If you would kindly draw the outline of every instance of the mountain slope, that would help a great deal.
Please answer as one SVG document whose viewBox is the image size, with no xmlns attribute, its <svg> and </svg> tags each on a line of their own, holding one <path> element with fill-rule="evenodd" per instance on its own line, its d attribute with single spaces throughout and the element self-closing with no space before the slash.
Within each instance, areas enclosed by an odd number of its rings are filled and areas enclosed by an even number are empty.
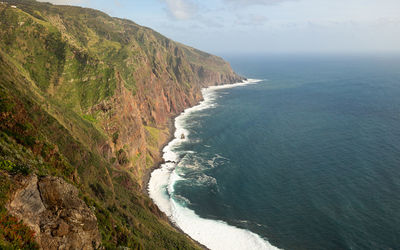
<svg viewBox="0 0 400 250">
<path fill-rule="evenodd" d="M 95 214 L 103 246 L 110 248 L 121 246 L 150 249 L 171 248 L 197 248 L 195 243 L 171 227 L 165 217 L 144 193 L 145 177 L 153 166 L 160 161 L 160 149 L 170 136 L 169 129 L 171 118 L 201 100 L 201 87 L 225 83 L 231 83 L 242 80 L 222 59 L 175 42 L 150 29 L 138 25 L 130 21 L 111 17 L 96 10 L 67 6 L 59 6 L 27 0 L 0 3 L 0 179 L 2 186 L 0 198 L 0 217 L 11 218 L 10 212 L 18 218 L 18 214 L 5 210 L 18 191 L 26 188 L 26 181 L 37 175 L 40 182 L 49 176 L 56 176 L 78 187 L 80 197 Z M 30 237 L 22 237 L 27 241 L 11 239 L 5 231 L 0 229 L 0 246 L 35 244 Z M 43 248 L 46 242 L 39 242 Z"/>
</svg>

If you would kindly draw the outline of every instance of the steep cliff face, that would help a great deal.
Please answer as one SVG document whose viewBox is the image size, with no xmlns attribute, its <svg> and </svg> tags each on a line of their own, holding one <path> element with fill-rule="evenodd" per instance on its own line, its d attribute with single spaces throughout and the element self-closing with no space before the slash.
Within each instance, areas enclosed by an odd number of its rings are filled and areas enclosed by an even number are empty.
<svg viewBox="0 0 400 250">
<path fill-rule="evenodd" d="M 77 186 L 86 204 L 94 207 L 102 240 L 104 246 L 128 246 L 137 248 L 182 247 L 194 247 L 193 242 L 175 231 L 146 195 L 142 193 L 144 176 L 154 164 L 160 160 L 160 147 L 169 137 L 168 126 L 172 117 L 201 100 L 201 87 L 242 81 L 242 77 L 235 74 L 227 63 L 220 58 L 169 40 L 153 30 L 138 25 L 130 21 L 111 17 L 99 11 L 71 6 L 56 6 L 31 0 L 8 0 L 0 4 L 0 78 L 1 114 L 0 161 L 14 163 L 28 171 L 12 171 L 8 168 L 3 168 L 0 176 L 12 186 L 4 191 L 8 200 L 16 194 L 11 181 L 17 175 L 32 173 L 42 176 L 59 176 Z M 19 219 L 24 216 L 14 213 Z M 6 174 L 14 176 L 10 179 Z"/>
</svg>

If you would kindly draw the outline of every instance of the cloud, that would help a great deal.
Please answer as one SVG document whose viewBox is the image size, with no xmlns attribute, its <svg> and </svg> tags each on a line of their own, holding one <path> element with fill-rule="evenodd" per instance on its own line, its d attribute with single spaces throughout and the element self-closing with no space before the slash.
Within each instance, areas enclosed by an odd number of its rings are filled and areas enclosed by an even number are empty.
<svg viewBox="0 0 400 250">
<path fill-rule="evenodd" d="M 224 28 L 225 26 L 222 20 L 218 20 L 218 18 L 209 18 L 201 16 L 199 16 L 198 19 L 199 19 L 198 21 L 205 27 L 209 29 L 210 28 L 218 28 L 216 29 Z"/>
<path fill-rule="evenodd" d="M 272 5 L 279 4 L 284 2 L 293 1 L 298 1 L 296 0 L 225 0 L 223 1 L 229 4 L 232 4 L 244 6 L 257 5 Z"/>
<path fill-rule="evenodd" d="M 167 7 L 166 9 L 171 16 L 175 19 L 182 20 L 186 20 L 191 18 L 196 14 L 198 10 L 198 6 L 194 3 L 192 1 L 184 0 L 165 0 Z"/>
<path fill-rule="evenodd" d="M 269 21 L 269 20 L 266 16 L 260 15 L 236 15 L 236 19 L 235 24 L 240 25 L 246 26 L 250 26 L 254 27 L 255 26 L 259 26 L 263 25 Z"/>
</svg>

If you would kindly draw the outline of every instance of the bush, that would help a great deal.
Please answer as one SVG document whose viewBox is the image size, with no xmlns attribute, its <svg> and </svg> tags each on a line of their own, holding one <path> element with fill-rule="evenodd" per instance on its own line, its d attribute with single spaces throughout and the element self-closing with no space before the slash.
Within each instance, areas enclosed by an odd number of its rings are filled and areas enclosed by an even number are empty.
<svg viewBox="0 0 400 250">
<path fill-rule="evenodd" d="M 105 191 L 102 186 L 98 183 L 94 183 L 96 184 L 91 184 L 89 185 L 92 190 L 99 199 L 104 200 L 105 200 L 106 196 L 105 195 Z"/>
<path fill-rule="evenodd" d="M 112 139 L 113 143 L 116 144 L 119 137 L 119 135 L 118 131 L 114 133 L 113 132 Z"/>
<path fill-rule="evenodd" d="M 16 174 L 20 174 L 27 175 L 31 172 L 29 167 L 19 164 L 17 165 L 12 162 L 8 160 L 2 160 L 4 161 L 0 161 L 0 169 L 4 170 L 14 175 Z"/>
<path fill-rule="evenodd" d="M 0 237 L 2 241 L 8 243 L 5 247 L 0 245 L 0 248 L 11 249 L 39 249 L 38 244 L 34 240 L 34 232 L 29 228 L 16 218 L 10 215 L 3 209 L 0 213 Z"/>
<path fill-rule="evenodd" d="M 127 153 L 122 149 L 121 148 L 118 152 L 117 150 L 117 158 L 120 165 L 123 165 L 129 163 L 129 161 L 127 157 Z"/>
</svg>

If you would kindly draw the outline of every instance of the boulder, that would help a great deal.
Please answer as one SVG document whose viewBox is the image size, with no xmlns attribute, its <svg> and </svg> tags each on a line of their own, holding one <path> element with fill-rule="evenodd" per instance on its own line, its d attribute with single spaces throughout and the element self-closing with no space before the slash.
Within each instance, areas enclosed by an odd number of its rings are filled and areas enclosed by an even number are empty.
<svg viewBox="0 0 400 250">
<path fill-rule="evenodd" d="M 101 240 L 97 225 L 97 219 L 93 212 L 78 196 L 79 193 L 77 188 L 58 177 L 46 177 L 39 179 L 35 174 L 24 181 L 24 187 L 16 191 L 11 201 L 7 207 L 10 213 L 22 220 L 35 231 L 36 239 L 42 249 L 101 249 Z"/>
</svg>

